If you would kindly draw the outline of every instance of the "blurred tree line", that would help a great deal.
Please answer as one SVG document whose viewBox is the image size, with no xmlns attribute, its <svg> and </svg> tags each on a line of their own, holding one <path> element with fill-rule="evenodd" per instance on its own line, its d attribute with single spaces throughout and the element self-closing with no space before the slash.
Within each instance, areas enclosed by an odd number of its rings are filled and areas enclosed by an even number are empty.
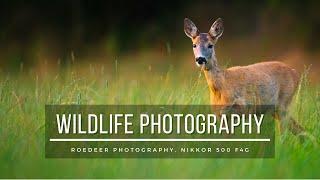
<svg viewBox="0 0 320 180">
<path fill-rule="evenodd" d="M 167 44 L 177 49 L 184 47 L 185 37 L 183 31 L 183 17 L 190 17 L 202 31 L 206 32 L 216 18 L 223 17 L 229 39 L 240 37 L 253 36 L 261 34 L 267 34 L 271 36 L 280 37 L 289 42 L 295 41 L 303 43 L 309 51 L 318 51 L 320 47 L 318 40 L 320 33 L 320 14 L 319 9 L 320 1 L 276 0 L 219 0 L 196 1 L 188 0 L 155 1 L 147 0 L 134 1 L 116 0 L 73 0 L 39 1 L 32 0 L 5 0 L 0 2 L 0 66 L 10 65 L 15 66 L 22 62 L 31 65 L 37 60 L 39 52 L 65 60 L 73 51 L 78 56 L 86 55 L 100 47 L 99 52 L 111 53 L 116 55 L 133 52 L 142 49 L 156 48 Z"/>
</svg>

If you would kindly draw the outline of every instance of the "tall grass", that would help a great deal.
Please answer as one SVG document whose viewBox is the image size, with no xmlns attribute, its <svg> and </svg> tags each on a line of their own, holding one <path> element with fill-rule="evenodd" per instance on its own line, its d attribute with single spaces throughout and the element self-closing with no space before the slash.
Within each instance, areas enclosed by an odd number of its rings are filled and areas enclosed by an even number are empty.
<svg viewBox="0 0 320 180">
<path fill-rule="evenodd" d="M 40 73 L 35 71 L 22 72 L 17 75 L 1 75 L 0 82 L 0 177 L 5 178 L 309 178 L 320 177 L 319 165 L 320 149 L 316 147 L 309 140 L 301 144 L 297 138 L 288 132 L 276 135 L 276 155 L 274 159 L 144 159 L 44 159 L 44 104 L 209 104 L 209 97 L 207 85 L 201 73 L 194 68 L 182 66 L 178 64 L 161 66 L 141 63 L 122 63 L 118 61 L 108 66 L 98 65 L 71 67 L 51 72 Z M 311 86 L 304 77 L 292 107 L 291 112 L 307 130 L 311 134 L 319 140 L 320 134 L 320 105 L 319 86 Z"/>
</svg>

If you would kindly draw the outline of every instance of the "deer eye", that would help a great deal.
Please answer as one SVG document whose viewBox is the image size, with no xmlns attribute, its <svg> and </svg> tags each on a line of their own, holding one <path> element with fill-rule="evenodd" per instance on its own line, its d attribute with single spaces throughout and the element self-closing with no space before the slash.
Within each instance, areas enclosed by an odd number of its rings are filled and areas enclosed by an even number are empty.
<svg viewBox="0 0 320 180">
<path fill-rule="evenodd" d="M 208 48 L 212 49 L 210 48 L 213 48 L 213 46 L 214 45 L 210 44 L 209 43 Z"/>
<path fill-rule="evenodd" d="M 193 44 L 193 48 L 196 48 L 196 44 Z"/>
</svg>

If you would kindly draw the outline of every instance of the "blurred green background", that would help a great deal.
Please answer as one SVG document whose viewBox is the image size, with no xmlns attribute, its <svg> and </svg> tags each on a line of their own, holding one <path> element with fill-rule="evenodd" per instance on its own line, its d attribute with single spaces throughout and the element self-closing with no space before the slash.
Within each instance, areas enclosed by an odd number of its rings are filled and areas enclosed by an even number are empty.
<svg viewBox="0 0 320 180">
<path fill-rule="evenodd" d="M 147 61 L 168 59 L 168 53 L 174 61 L 192 64 L 191 42 L 183 33 L 183 19 L 187 17 L 191 18 L 202 32 L 207 32 L 209 28 L 216 18 L 220 17 L 224 19 L 225 32 L 217 47 L 218 60 L 234 65 L 242 65 L 258 61 L 273 60 L 282 60 L 299 69 L 305 64 L 318 67 L 320 44 L 317 37 L 320 37 L 320 24 L 319 1 L 288 1 L 266 0 L 256 1 L 252 0 L 234 1 L 193 1 L 189 0 L 163 1 L 135 1 L 113 0 L 107 1 L 99 0 L 91 1 L 87 0 L 51 1 L 52 2 L 29 0 L 0 1 L 0 67 L 2 72 L 15 72 L 32 68 L 40 71 L 46 63 L 53 68 L 58 64 L 66 65 L 73 57 L 78 62 L 107 63 L 116 59 L 120 61 L 131 61 L 123 57 L 134 56 L 144 60 L 145 53 L 154 58 Z M 312 67 L 311 74 L 313 79 L 317 79 L 315 73 Z"/>
</svg>

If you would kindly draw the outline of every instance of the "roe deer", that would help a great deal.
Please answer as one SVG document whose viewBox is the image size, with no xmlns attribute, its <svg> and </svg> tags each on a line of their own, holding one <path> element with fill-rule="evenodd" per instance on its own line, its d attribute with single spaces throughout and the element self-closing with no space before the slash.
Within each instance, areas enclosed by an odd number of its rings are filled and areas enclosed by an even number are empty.
<svg viewBox="0 0 320 180">
<path fill-rule="evenodd" d="M 209 87 L 211 104 L 216 105 L 276 105 L 276 119 L 279 119 L 282 126 L 289 105 L 297 88 L 299 81 L 299 77 L 296 71 L 283 63 L 274 61 L 270 62 L 263 62 L 245 66 L 239 66 L 223 69 L 219 67 L 214 48 L 224 29 L 222 19 L 220 18 L 215 21 L 211 27 L 208 33 L 200 33 L 198 29 L 192 21 L 185 17 L 184 24 L 184 30 L 186 35 L 191 38 L 193 45 L 193 50 L 195 57 L 196 64 L 201 68 L 205 75 Z M 288 121 L 289 129 L 293 134 L 297 135 L 305 131 L 303 129 L 292 117 Z"/>
</svg>

